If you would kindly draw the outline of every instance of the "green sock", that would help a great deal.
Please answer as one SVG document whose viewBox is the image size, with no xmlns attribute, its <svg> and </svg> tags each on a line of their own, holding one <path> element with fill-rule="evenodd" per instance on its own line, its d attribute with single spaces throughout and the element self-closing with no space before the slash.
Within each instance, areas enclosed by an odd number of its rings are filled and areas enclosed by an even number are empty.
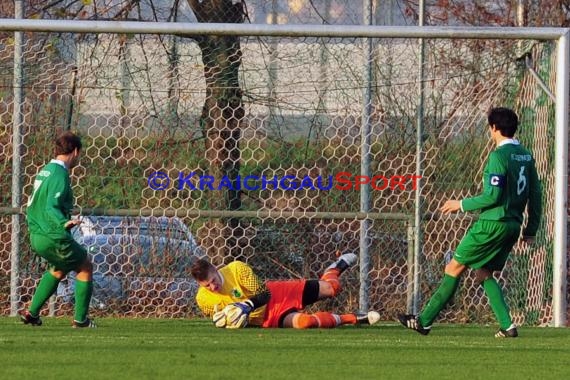
<svg viewBox="0 0 570 380">
<path fill-rule="evenodd" d="M 78 322 L 82 322 L 86 320 L 93 289 L 93 285 L 92 281 L 81 281 L 76 279 L 75 284 L 75 311 L 74 320 Z"/>
<path fill-rule="evenodd" d="M 438 289 L 431 297 L 419 316 L 419 321 L 423 327 L 427 327 L 431 326 L 433 322 L 442 309 L 443 309 L 455 293 L 459 283 L 459 278 L 453 277 L 447 274 L 445 274 L 441 283 Z"/>
<path fill-rule="evenodd" d="M 509 309 L 505 301 L 502 290 L 500 286 L 494 277 L 490 277 L 485 280 L 482 283 L 485 292 L 489 300 L 492 309 L 499 323 L 501 329 L 507 330 L 511 326 L 512 322 L 510 315 Z"/>
<path fill-rule="evenodd" d="M 31 304 L 28 310 L 33 316 L 39 316 L 40 311 L 43 306 L 50 297 L 54 294 L 57 289 L 60 280 L 55 277 L 50 271 L 46 271 L 42 277 L 34 294 L 32 300 Z"/>
</svg>

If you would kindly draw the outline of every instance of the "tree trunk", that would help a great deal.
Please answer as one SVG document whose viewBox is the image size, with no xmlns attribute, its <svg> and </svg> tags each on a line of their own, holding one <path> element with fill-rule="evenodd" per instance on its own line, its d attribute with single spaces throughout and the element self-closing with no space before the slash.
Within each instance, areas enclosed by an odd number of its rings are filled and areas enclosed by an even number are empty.
<svg viewBox="0 0 570 380">
<path fill-rule="evenodd" d="M 206 84 L 206 99 L 202 110 L 201 124 L 206 136 L 206 157 L 211 165 L 211 174 L 218 180 L 225 177 L 235 184 L 240 170 L 240 154 L 239 143 L 241 135 L 240 123 L 245 113 L 242 101 L 242 91 L 239 85 L 238 75 L 242 57 L 239 36 L 222 36 L 209 35 L 195 37 L 201 50 Z M 233 4 L 231 0 L 187 0 L 199 22 L 210 23 L 243 23 L 244 13 L 241 3 Z M 238 242 L 242 230 L 238 218 L 230 218 L 225 226 L 218 226 L 211 231 L 221 230 L 223 239 L 211 246 L 216 249 L 228 250 L 231 258 L 238 258 L 240 254 Z M 211 206 L 221 206 L 224 210 L 238 210 L 241 206 L 240 191 L 233 185 L 231 190 L 224 186 L 223 192 L 212 192 Z M 222 257 L 226 257 L 226 252 L 218 252 Z"/>
</svg>

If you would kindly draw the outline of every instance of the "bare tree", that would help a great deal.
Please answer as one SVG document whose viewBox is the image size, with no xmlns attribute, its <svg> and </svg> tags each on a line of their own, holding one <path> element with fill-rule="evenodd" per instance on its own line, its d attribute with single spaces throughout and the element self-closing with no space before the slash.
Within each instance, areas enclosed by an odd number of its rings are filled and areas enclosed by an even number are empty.
<svg viewBox="0 0 570 380">
<path fill-rule="evenodd" d="M 205 148 L 210 174 L 219 179 L 224 178 L 234 184 L 238 177 L 240 168 L 240 149 L 239 145 L 241 134 L 240 124 L 245 114 L 242 98 L 243 94 L 238 78 L 242 57 L 239 36 L 196 35 L 187 37 L 196 41 L 201 51 L 206 88 L 206 97 L 200 117 L 200 127 L 205 138 Z M 127 0 L 119 1 L 97 0 L 90 2 L 75 0 L 53 0 L 46 2 L 33 0 L 26 4 L 26 17 L 36 17 L 48 19 L 122 20 L 143 21 L 159 21 L 166 17 L 169 21 L 176 20 L 180 0 L 172 0 L 169 5 L 155 0 L 142 1 L 138 0 Z M 186 0 L 199 23 L 242 23 L 245 18 L 245 0 Z M 223 244 L 210 244 L 214 247 L 230 251 L 223 254 L 238 257 L 240 252 L 233 249 L 237 246 L 237 239 L 241 233 L 239 222 L 235 217 L 221 223 L 212 221 L 207 222 L 216 226 L 207 230 L 209 235 L 223 235 Z M 241 193 L 236 185 L 219 191 L 208 193 L 211 207 L 226 210 L 238 210 L 241 206 Z M 163 44 L 170 58 L 176 59 L 176 51 Z M 12 7 L 1 6 L 0 10 L 9 16 Z M 170 75 L 175 72 L 177 63 L 170 62 Z M 123 52 L 126 39 L 123 37 L 121 47 Z M 122 106 L 123 114 L 128 111 Z"/>
<path fill-rule="evenodd" d="M 452 24 L 459 25 L 488 26 L 492 25 L 501 26 L 521 26 L 516 18 L 522 16 L 523 26 L 556 26 L 565 27 L 570 25 L 570 0 L 489 0 L 475 1 L 453 0 L 434 0 L 426 2 L 426 17 L 430 25 L 445 25 Z M 408 16 L 417 18 L 418 0 L 403 0 L 406 5 L 404 13 Z"/>
<path fill-rule="evenodd" d="M 241 135 L 240 124 L 245 114 L 242 99 L 243 94 L 239 84 L 239 71 L 242 55 L 239 36 L 226 36 L 204 35 L 195 37 L 201 50 L 206 84 L 206 99 L 202 109 L 201 124 L 206 136 L 206 156 L 215 172 L 211 173 L 217 178 L 227 177 L 233 185 L 237 180 L 240 168 L 240 152 L 239 143 Z M 230 0 L 187 0 L 199 22 L 210 23 L 243 23 L 245 14 L 243 3 Z M 226 235 L 226 247 L 232 257 L 239 257 L 238 238 L 242 235 L 242 231 L 236 218 L 230 218 L 228 222 L 228 228 L 224 228 L 222 234 Z M 236 190 L 237 186 L 225 190 L 224 208 L 230 210 L 238 210 L 241 206 L 240 190 Z"/>
</svg>

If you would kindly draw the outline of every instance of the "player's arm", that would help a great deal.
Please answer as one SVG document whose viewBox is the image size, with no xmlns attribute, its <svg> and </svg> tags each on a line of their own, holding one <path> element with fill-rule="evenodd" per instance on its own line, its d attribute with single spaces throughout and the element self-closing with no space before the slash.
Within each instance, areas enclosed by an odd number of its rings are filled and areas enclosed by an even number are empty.
<svg viewBox="0 0 570 380">
<path fill-rule="evenodd" d="M 534 162 L 529 167 L 529 197 L 527 205 L 528 217 L 527 223 L 525 228 L 523 231 L 523 238 L 532 238 L 536 235 L 540 222 L 542 214 L 542 189 L 541 185 Z"/>
<path fill-rule="evenodd" d="M 472 211 L 487 208 L 496 205 L 500 199 L 506 185 L 507 177 L 507 165 L 500 160 L 499 156 L 496 152 L 492 152 L 489 157 L 487 164 L 484 171 L 483 180 L 483 189 L 482 193 L 476 196 L 463 199 L 460 204 L 462 211 Z"/>
<path fill-rule="evenodd" d="M 253 270 L 250 266 L 244 263 L 240 263 L 238 270 L 238 280 L 243 288 L 253 295 L 248 298 L 254 310 L 269 303 L 270 296 L 270 292 L 266 285 Z"/>
<path fill-rule="evenodd" d="M 237 278 L 242 288 L 252 295 L 248 299 L 228 305 L 223 309 L 227 317 L 227 328 L 241 328 L 247 326 L 249 319 L 249 314 L 256 309 L 267 304 L 270 298 L 270 293 L 265 283 L 257 276 L 249 265 L 240 262 L 236 264 L 237 268 Z"/>
</svg>

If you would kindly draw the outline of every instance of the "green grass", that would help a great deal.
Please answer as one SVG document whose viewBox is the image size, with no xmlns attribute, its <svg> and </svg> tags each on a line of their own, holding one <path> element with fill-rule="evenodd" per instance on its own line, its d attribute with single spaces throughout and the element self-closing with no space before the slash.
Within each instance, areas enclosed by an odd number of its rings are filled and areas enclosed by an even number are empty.
<svg viewBox="0 0 570 380">
<path fill-rule="evenodd" d="M 493 337 L 495 327 L 464 325 L 436 325 L 433 332 L 425 337 L 391 323 L 368 327 L 345 327 L 329 330 L 262 329 L 224 330 L 214 328 L 209 321 L 197 319 L 97 319 L 99 329 L 73 330 L 67 318 L 45 318 L 43 327 L 22 326 L 15 318 L 1 317 L 0 322 L 0 379 L 297 379 L 566 379 L 570 378 L 570 329 L 524 327 L 519 329 L 520 338 L 499 340 Z"/>
</svg>

